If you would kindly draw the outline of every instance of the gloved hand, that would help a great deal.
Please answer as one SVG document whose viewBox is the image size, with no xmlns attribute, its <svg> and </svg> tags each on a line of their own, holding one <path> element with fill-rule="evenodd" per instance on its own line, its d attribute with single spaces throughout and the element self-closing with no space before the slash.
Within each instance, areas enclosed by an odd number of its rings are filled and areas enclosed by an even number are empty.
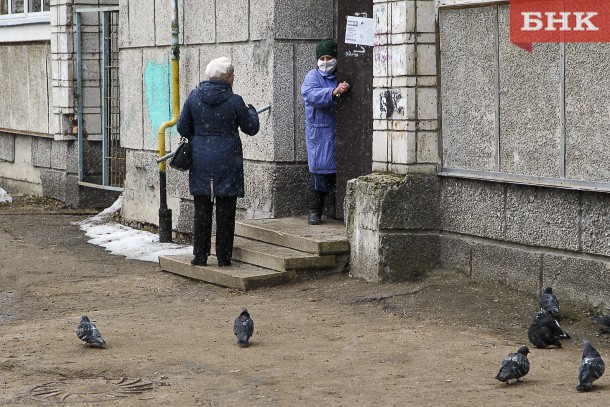
<svg viewBox="0 0 610 407">
<path fill-rule="evenodd" d="M 249 109 L 253 109 L 256 110 L 252 104 L 249 104 L 247 105 Z"/>
</svg>

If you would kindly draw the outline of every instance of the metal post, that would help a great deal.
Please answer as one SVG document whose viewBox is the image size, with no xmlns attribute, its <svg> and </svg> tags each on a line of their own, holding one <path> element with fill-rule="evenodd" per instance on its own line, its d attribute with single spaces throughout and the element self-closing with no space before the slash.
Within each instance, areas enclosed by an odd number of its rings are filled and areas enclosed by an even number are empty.
<svg viewBox="0 0 610 407">
<path fill-rule="evenodd" d="M 109 113 L 110 99 L 109 84 L 110 82 L 108 76 L 109 72 L 108 67 L 110 65 L 109 48 L 109 12 L 104 11 L 102 14 L 102 38 L 103 42 L 102 65 L 102 151 L 102 181 L 103 185 L 110 185 L 109 178 L 109 165 L 108 165 L 110 132 L 109 129 Z"/>
<path fill-rule="evenodd" d="M 77 112 L 78 134 L 78 169 L 79 181 L 83 181 L 84 177 L 84 152 L 83 129 L 83 101 L 82 70 L 82 56 L 81 13 L 76 11 L 76 37 L 77 59 L 76 63 L 77 75 Z"/>
</svg>

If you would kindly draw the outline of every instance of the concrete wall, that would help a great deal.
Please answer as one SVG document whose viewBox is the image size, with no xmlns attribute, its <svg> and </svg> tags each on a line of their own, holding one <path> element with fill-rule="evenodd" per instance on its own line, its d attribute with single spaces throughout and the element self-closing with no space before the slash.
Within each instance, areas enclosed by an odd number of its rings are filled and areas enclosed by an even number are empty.
<svg viewBox="0 0 610 407">
<path fill-rule="evenodd" d="M 238 201 L 239 215 L 247 218 L 278 217 L 306 212 L 308 204 L 309 174 L 307 170 L 302 111 L 304 107 L 299 94 L 300 85 L 313 60 L 313 49 L 319 40 L 333 35 L 334 0 L 318 0 L 309 2 L 260 0 L 205 1 L 179 0 L 180 39 L 180 100 L 182 104 L 189 92 L 205 79 L 204 72 L 209 60 L 224 55 L 232 59 L 236 72 L 233 91 L 258 108 L 271 103 L 272 110 L 261 114 L 261 131 L 254 137 L 242 135 L 245 163 L 246 196 Z M 170 54 L 171 12 L 168 1 L 129 0 L 121 3 L 120 20 L 121 130 L 121 143 L 127 150 L 127 173 L 123 215 L 130 221 L 158 224 L 159 169 L 155 162 L 159 125 L 171 117 L 171 58 Z M 192 215 L 187 176 L 168 167 L 168 205 L 172 210 L 174 228 L 181 232 L 190 232 Z M 166 132 L 166 149 L 174 150 L 180 138 L 173 128 Z"/>
</svg>

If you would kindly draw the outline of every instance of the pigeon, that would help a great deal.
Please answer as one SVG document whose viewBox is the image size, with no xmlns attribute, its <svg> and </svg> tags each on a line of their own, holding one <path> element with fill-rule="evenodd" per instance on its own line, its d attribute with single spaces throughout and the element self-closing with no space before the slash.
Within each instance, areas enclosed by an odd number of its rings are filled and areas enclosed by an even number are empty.
<svg viewBox="0 0 610 407">
<path fill-rule="evenodd" d="M 516 379 L 515 383 L 520 381 L 519 379 L 527 374 L 530 368 L 530 363 L 526 355 L 531 352 L 527 346 L 521 346 L 516 353 L 511 353 L 502 361 L 500 369 L 496 377 L 497 380 L 510 384 L 509 380 Z"/>
<path fill-rule="evenodd" d="M 246 348 L 249 344 L 249 340 L 253 333 L 254 329 L 254 325 L 249 313 L 245 308 L 235 320 L 234 323 L 234 334 L 236 335 L 239 345 Z"/>
<path fill-rule="evenodd" d="M 592 318 L 592 321 L 600 325 L 601 325 L 601 332 L 604 333 L 610 333 L 610 315 L 604 315 L 604 316 Z"/>
<path fill-rule="evenodd" d="M 551 287 L 547 287 L 539 296 L 539 303 L 540 309 L 547 311 L 553 318 L 558 318 L 560 313 L 558 300 L 556 296 L 554 295 Z"/>
<path fill-rule="evenodd" d="M 605 370 L 605 365 L 598 351 L 592 346 L 590 342 L 585 340 L 583 343 L 583 355 L 579 372 L 579 385 L 575 388 L 579 391 L 587 391 L 592 390 L 593 382 L 602 376 Z"/>
<path fill-rule="evenodd" d="M 531 343 L 538 348 L 545 348 L 549 346 L 555 346 L 561 348 L 562 346 L 560 342 L 551 332 L 547 327 L 541 326 L 538 322 L 534 321 L 530 326 L 528 330 L 528 338 Z"/>
<path fill-rule="evenodd" d="M 92 323 L 86 315 L 82 316 L 81 320 L 76 329 L 77 337 L 83 341 L 88 344 L 105 348 L 106 344 L 102 337 L 100 332 L 94 323 Z"/>
<path fill-rule="evenodd" d="M 556 320 L 552 318 L 548 312 L 541 309 L 535 316 L 533 322 L 536 322 L 540 326 L 547 328 L 553 337 L 563 339 L 571 339 L 571 336 L 564 331 Z"/>
</svg>

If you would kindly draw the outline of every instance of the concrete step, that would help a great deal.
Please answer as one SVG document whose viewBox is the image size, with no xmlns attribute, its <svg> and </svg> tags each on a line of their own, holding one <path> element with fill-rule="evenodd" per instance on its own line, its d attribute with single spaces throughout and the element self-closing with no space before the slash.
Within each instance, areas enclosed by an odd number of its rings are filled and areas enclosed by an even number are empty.
<svg viewBox="0 0 610 407">
<path fill-rule="evenodd" d="M 242 262 L 278 271 L 301 270 L 321 270 L 319 269 L 331 270 L 335 268 L 335 255 L 317 255 L 285 247 L 236 236 L 234 242 L 234 246 L 232 254 L 232 259 Z M 216 255 L 214 242 L 212 245 L 212 254 Z"/>
<path fill-rule="evenodd" d="M 248 264 L 236 261 L 232 261 L 232 265 L 228 267 L 218 267 L 216 256 L 210 256 L 208 260 L 208 266 L 192 266 L 190 263 L 192 255 L 159 256 L 159 263 L 162 270 L 214 284 L 226 287 L 233 288 L 245 291 L 258 287 L 278 285 L 294 281 L 296 280 L 296 271 L 277 271 Z"/>
<path fill-rule="evenodd" d="M 323 224 L 314 226 L 308 225 L 306 217 L 292 217 L 288 218 L 245 220 L 236 221 L 235 235 L 301 251 L 319 255 L 336 254 L 344 254 L 349 253 L 349 243 L 346 236 L 345 225 L 340 221 L 331 221 L 325 220 Z"/>
</svg>

